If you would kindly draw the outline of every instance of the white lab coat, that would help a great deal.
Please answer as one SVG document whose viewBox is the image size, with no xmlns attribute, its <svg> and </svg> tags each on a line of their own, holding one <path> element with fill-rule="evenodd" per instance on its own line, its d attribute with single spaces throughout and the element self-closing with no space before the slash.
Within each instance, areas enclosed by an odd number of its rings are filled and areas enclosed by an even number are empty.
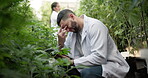
<svg viewBox="0 0 148 78">
<path fill-rule="evenodd" d="M 52 11 L 51 18 L 50 17 L 51 21 L 51 27 L 53 27 L 53 30 L 58 31 L 59 29 L 58 25 L 57 24 L 57 20 L 58 12 L 54 11 Z M 57 32 L 56 32 L 52 34 L 56 35 L 54 36 L 57 36 Z"/>
<path fill-rule="evenodd" d="M 80 66 L 82 65 L 87 66 L 102 65 L 102 67 L 103 71 L 102 76 L 106 78 L 124 78 L 124 77 L 129 70 L 129 66 L 125 60 L 122 56 L 117 49 L 117 48 L 113 40 L 109 34 L 108 31 L 107 27 L 100 21 L 99 20 L 88 17 L 85 14 L 84 16 L 84 25 L 82 33 L 82 37 L 81 41 L 82 51 L 84 56 L 82 57 L 77 58 L 79 53 L 75 48 L 75 44 L 77 39 L 76 38 L 76 33 L 70 32 L 69 32 L 65 43 L 65 46 L 70 48 L 70 52 L 69 56 L 73 58 L 74 58 L 74 62 L 75 66 Z M 79 68 L 78 70 L 80 71 Z"/>
<path fill-rule="evenodd" d="M 52 11 L 51 18 L 50 17 L 51 23 L 51 27 L 58 27 L 57 22 L 57 20 L 58 12 L 54 11 Z"/>
</svg>

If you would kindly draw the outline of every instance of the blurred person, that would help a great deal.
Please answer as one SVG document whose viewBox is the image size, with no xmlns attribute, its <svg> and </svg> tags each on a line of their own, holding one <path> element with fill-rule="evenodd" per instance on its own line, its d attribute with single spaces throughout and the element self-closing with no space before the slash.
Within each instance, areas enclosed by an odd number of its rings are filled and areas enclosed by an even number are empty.
<svg viewBox="0 0 148 78">
<path fill-rule="evenodd" d="M 57 21 L 57 17 L 58 13 L 60 10 L 60 6 L 58 2 L 53 2 L 51 5 L 52 12 L 50 20 L 51 20 L 51 27 L 56 27 L 54 28 L 55 30 L 57 26 L 58 28 Z"/>
<path fill-rule="evenodd" d="M 64 55 L 60 55 L 62 56 L 60 57 L 67 58 L 71 64 L 77 67 L 78 66 L 84 66 L 84 68 L 77 68 L 78 72 L 80 73 L 80 77 L 83 78 L 124 78 L 127 73 L 129 70 L 129 66 L 118 50 L 112 38 L 109 34 L 108 28 L 100 21 L 96 19 L 83 15 L 79 17 L 76 16 L 75 13 L 68 9 L 65 9 L 59 12 L 57 19 L 57 23 L 60 27 L 60 29 L 58 33 L 58 41 L 59 49 L 61 49 L 64 47 L 70 48 L 70 52 L 68 56 Z M 67 34 L 68 32 L 68 36 Z"/>
</svg>

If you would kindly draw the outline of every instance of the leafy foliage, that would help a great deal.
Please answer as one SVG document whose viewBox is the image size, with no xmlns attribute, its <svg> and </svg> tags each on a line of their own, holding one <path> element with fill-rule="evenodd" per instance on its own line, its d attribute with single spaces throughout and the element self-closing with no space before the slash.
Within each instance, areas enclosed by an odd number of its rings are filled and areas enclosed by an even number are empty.
<svg viewBox="0 0 148 78">
<path fill-rule="evenodd" d="M 38 20 L 34 15 L 31 8 L 30 9 L 29 1 L 27 0 L 5 0 L 0 2 L 0 51 L 0 77 L 3 78 L 68 78 L 70 77 L 66 75 L 66 70 L 61 66 L 68 66 L 69 62 L 65 59 L 56 59 L 54 58 L 56 54 L 63 54 L 67 53 L 67 49 L 66 49 L 61 52 L 58 51 L 57 46 L 57 40 L 54 34 L 56 31 L 53 30 L 53 28 L 49 28 L 47 24 L 47 23 Z M 46 52 L 46 49 L 52 49 L 54 50 L 50 52 Z"/>
<path fill-rule="evenodd" d="M 147 26 L 148 18 L 148 9 L 147 0 L 115 0 L 117 1 L 109 0 L 81 0 L 80 5 L 80 9 L 78 10 L 82 11 L 79 13 L 83 13 L 87 15 L 88 16 L 99 19 L 100 20 L 109 28 L 111 36 L 113 37 L 120 51 L 125 51 L 125 48 L 128 47 L 132 46 L 133 47 L 147 47 L 146 44 L 148 44 L 148 25 Z"/>
</svg>

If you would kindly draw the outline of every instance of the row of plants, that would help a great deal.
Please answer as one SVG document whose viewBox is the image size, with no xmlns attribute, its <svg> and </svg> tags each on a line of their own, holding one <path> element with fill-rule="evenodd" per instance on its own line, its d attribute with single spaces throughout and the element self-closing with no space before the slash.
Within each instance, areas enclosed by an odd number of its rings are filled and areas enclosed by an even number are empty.
<svg viewBox="0 0 148 78">
<path fill-rule="evenodd" d="M 40 21 L 33 13 L 28 0 L 3 0 L 5 1 L 0 1 L 0 47 L 0 78 L 70 78 L 67 74 L 66 76 L 67 71 L 62 67 L 64 66 L 68 66 L 69 64 L 68 60 L 60 58 L 55 60 L 55 56 L 58 54 L 66 54 L 68 53 L 67 49 L 65 49 L 60 52 L 58 51 L 57 44 L 57 38 L 53 33 L 58 32 L 53 30 L 53 28 L 49 27 L 49 23 L 46 22 L 48 21 Z"/>
<path fill-rule="evenodd" d="M 99 19 L 100 20 L 109 28 L 109 31 L 111 35 L 116 43 L 118 47 L 120 52 L 126 51 L 126 48 L 130 49 L 130 52 L 134 54 L 133 50 L 139 50 L 139 48 L 148 48 L 148 1 L 146 0 L 115 0 L 117 1 L 109 0 L 81 0 L 80 3 L 80 7 L 79 11 L 81 11 L 77 14 L 85 14 L 88 16 Z M 134 48 L 131 51 L 130 47 Z"/>
</svg>

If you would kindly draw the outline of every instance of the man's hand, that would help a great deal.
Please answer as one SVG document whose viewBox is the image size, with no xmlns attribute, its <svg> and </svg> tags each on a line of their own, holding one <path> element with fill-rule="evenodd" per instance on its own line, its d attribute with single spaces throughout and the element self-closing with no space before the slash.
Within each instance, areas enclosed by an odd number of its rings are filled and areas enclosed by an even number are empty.
<svg viewBox="0 0 148 78">
<path fill-rule="evenodd" d="M 69 64 L 72 65 L 74 64 L 74 60 L 72 60 L 67 56 L 63 55 L 59 55 L 63 58 L 69 59 L 67 60 L 71 63 Z"/>
<path fill-rule="evenodd" d="M 57 35 L 58 35 L 58 40 L 59 50 L 62 50 L 60 49 L 64 47 L 64 43 L 66 38 L 66 34 L 67 30 L 66 31 L 67 26 L 66 25 L 64 29 L 62 29 L 62 24 L 61 27 Z"/>
</svg>

